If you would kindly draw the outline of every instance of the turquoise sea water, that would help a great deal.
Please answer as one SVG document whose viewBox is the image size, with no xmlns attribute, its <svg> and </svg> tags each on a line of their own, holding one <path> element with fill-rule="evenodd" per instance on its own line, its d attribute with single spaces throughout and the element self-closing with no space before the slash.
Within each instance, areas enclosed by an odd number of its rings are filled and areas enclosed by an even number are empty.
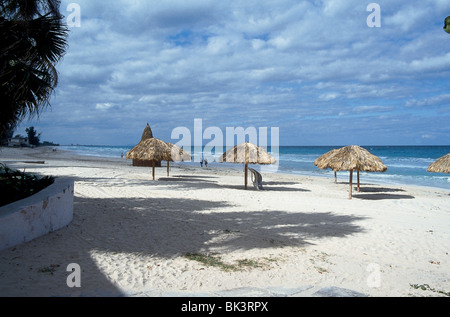
<svg viewBox="0 0 450 317">
<path fill-rule="evenodd" d="M 450 152 L 450 146 L 362 146 L 373 154 L 379 157 L 389 169 L 383 173 L 361 173 L 361 183 L 405 184 L 436 187 L 450 189 L 450 174 L 436 173 L 430 173 L 426 171 L 429 165 L 440 157 Z M 262 167 L 268 171 L 289 174 L 312 175 L 316 176 L 333 177 L 333 172 L 329 170 L 321 170 L 312 164 L 316 158 L 334 148 L 339 148 L 339 146 L 282 146 L 277 149 L 269 149 L 269 151 L 278 161 L 277 166 Z M 59 148 L 80 154 L 104 157 L 114 157 L 119 158 L 132 148 L 132 146 L 91 146 L 76 145 L 72 146 L 63 146 Z M 217 166 L 242 169 L 240 164 L 217 163 L 215 159 L 223 153 L 223 151 L 203 152 L 201 148 L 194 148 L 190 150 L 193 157 L 193 162 L 183 162 L 178 164 L 183 164 L 199 166 L 199 162 L 202 156 L 208 158 L 209 166 Z M 338 178 L 348 180 L 348 172 L 338 172 Z M 254 168 L 261 169 L 261 167 Z"/>
</svg>

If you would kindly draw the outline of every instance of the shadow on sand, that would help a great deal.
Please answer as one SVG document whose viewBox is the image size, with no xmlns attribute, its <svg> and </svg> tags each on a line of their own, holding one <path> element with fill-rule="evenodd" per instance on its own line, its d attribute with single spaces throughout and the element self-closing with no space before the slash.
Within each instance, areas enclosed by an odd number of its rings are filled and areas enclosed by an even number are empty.
<svg viewBox="0 0 450 317">
<path fill-rule="evenodd" d="M 221 184 L 216 181 L 212 181 L 207 178 L 212 178 L 210 177 L 196 176 L 195 178 L 190 175 L 188 176 L 180 175 L 176 175 L 172 177 L 163 177 L 158 179 L 158 181 L 171 183 L 180 187 L 183 187 L 191 189 L 195 188 L 202 189 L 206 187 L 213 188 L 224 188 L 240 190 L 244 190 L 244 179 L 242 179 L 242 184 L 231 185 L 229 184 Z M 263 182 L 263 191 L 289 191 L 308 192 L 311 190 L 299 188 L 286 186 L 278 186 L 281 185 L 296 185 L 299 183 L 291 182 Z M 257 190 L 253 185 L 249 177 L 248 186 L 248 190 Z"/>
<path fill-rule="evenodd" d="M 369 200 L 377 200 L 396 199 L 414 199 L 415 197 L 411 195 L 387 194 L 389 193 L 376 193 L 374 194 L 353 194 L 353 198 Z"/>
<path fill-rule="evenodd" d="M 359 194 L 355 188 L 355 194 L 353 194 L 354 199 L 355 198 L 369 200 L 374 200 L 397 199 L 414 199 L 415 197 L 411 195 L 405 194 L 392 194 L 398 192 L 406 192 L 405 190 L 400 188 L 378 187 L 368 187 L 361 185 Z"/>
<path fill-rule="evenodd" d="M 373 184 L 366 184 L 360 183 L 360 191 L 358 192 L 356 187 L 353 188 L 353 192 L 352 197 L 354 198 L 368 200 L 375 200 L 398 199 L 414 199 L 415 197 L 411 195 L 405 194 L 391 194 L 397 192 L 407 192 L 403 189 L 399 188 L 381 187 L 373 186 Z M 341 181 L 336 183 L 338 184 L 345 185 L 349 186 L 349 182 Z"/>
<path fill-rule="evenodd" d="M 308 245 L 310 240 L 331 237 L 346 237 L 364 230 L 354 223 L 364 218 L 348 215 L 338 215 L 332 212 L 315 213 L 274 211 L 240 211 L 239 207 L 226 202 L 173 198 L 110 198 L 104 199 L 75 197 L 74 206 L 74 219 L 69 226 L 16 248 L 0 252 L 1 264 L 0 279 L 0 296 L 21 296 L 20 287 L 28 287 L 21 284 L 21 275 L 17 274 L 17 283 L 9 286 L 2 282 L 2 276 L 8 276 L 17 272 L 19 266 L 30 275 L 34 286 L 27 291 L 40 290 L 28 296 L 125 296 L 121 292 L 100 269 L 92 258 L 92 252 L 107 252 L 111 254 L 124 254 L 135 253 L 151 257 L 170 259 L 188 253 L 222 252 L 291 246 L 299 247 Z M 66 287 L 66 279 L 69 273 L 65 271 L 69 263 L 80 264 L 82 285 L 81 289 Z M 39 287 L 39 279 L 51 279 L 60 286 L 54 290 Z M 56 268 L 52 274 L 38 273 L 38 269 L 45 266 Z M 35 247 L 47 250 L 37 258 L 30 255 Z M 223 210 L 230 207 L 230 211 Z"/>
</svg>

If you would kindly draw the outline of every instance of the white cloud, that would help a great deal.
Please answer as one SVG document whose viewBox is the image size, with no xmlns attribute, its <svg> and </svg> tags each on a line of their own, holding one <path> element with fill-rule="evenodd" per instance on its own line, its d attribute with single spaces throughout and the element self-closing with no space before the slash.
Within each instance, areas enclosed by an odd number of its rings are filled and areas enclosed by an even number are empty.
<svg viewBox="0 0 450 317">
<path fill-rule="evenodd" d="M 319 96 L 320 101 L 321 100 L 328 101 L 336 99 L 339 95 L 340 94 L 329 92 L 331 93 L 326 93 Z"/>
<path fill-rule="evenodd" d="M 98 110 L 106 110 L 110 109 L 113 105 L 110 103 L 97 103 L 95 107 Z"/>
<path fill-rule="evenodd" d="M 52 111 L 42 113 L 40 123 L 50 130 L 54 121 L 60 122 L 53 141 L 61 143 L 90 143 L 91 139 L 73 133 L 73 126 L 90 131 L 104 126 L 96 122 L 100 120 L 116 128 L 107 135 L 114 144 L 129 144 L 130 136 L 140 134 L 147 121 L 162 129 L 161 134 L 169 136 L 172 128 L 191 125 L 196 117 L 206 118 L 210 125 L 220 126 L 238 120 L 249 126 L 279 124 L 282 136 L 284 130 L 291 131 L 302 126 L 303 132 L 311 144 L 327 135 L 315 136 L 309 121 L 329 123 L 333 117 L 342 120 L 328 126 L 324 133 L 339 135 L 335 124 L 348 124 L 353 116 L 366 116 L 373 130 L 382 127 L 387 130 L 400 123 L 379 118 L 380 111 L 387 117 L 397 116 L 402 110 L 412 115 L 422 105 L 436 105 L 441 111 L 449 101 L 441 89 L 450 86 L 450 36 L 442 30 L 443 10 L 448 8 L 448 2 L 439 0 L 433 2 L 393 0 L 381 3 L 382 28 L 366 27 L 367 3 L 352 0 L 304 1 L 288 0 L 275 2 L 266 0 L 230 1 L 223 2 L 203 0 L 146 1 L 142 0 L 98 1 L 80 0 L 82 24 L 80 28 L 71 28 L 68 54 L 57 67 L 60 74 L 60 84 L 52 101 Z M 442 118 L 430 111 L 428 125 L 419 127 L 417 133 L 431 134 Z M 418 124 L 414 116 L 403 115 L 395 118 L 408 124 Z M 361 127 L 361 137 L 372 132 L 366 125 Z M 63 0 L 61 8 L 65 8 L 71 1 Z M 285 140 L 292 144 L 298 140 Z"/>
<path fill-rule="evenodd" d="M 450 51 L 449 53 L 436 55 L 431 57 L 425 57 L 419 60 L 413 60 L 410 65 L 413 70 L 416 71 L 425 72 L 432 71 L 449 69 L 450 67 Z"/>
<path fill-rule="evenodd" d="M 408 107 L 413 107 L 434 106 L 442 106 L 450 109 L 450 94 L 445 93 L 443 94 L 434 95 L 432 96 L 427 98 L 417 99 L 412 99 L 407 101 L 405 105 Z"/>
<path fill-rule="evenodd" d="M 409 3 L 408 2 L 407 6 L 403 7 L 398 11 L 394 15 L 386 17 L 385 22 L 386 26 L 397 27 L 404 31 L 408 31 L 413 28 L 417 29 L 423 22 L 424 18 L 428 13 L 429 9 L 425 6 L 418 9 L 418 7 Z"/>
<path fill-rule="evenodd" d="M 357 113 L 376 112 L 384 112 L 392 110 L 392 107 L 382 106 L 370 105 L 366 105 L 368 106 L 358 106 L 353 108 L 353 111 Z"/>
</svg>

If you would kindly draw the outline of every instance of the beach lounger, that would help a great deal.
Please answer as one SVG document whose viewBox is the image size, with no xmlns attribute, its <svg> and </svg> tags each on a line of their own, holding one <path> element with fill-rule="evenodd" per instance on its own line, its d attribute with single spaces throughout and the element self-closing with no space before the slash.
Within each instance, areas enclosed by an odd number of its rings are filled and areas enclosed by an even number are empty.
<svg viewBox="0 0 450 317">
<path fill-rule="evenodd" d="M 252 175 L 252 180 L 254 187 L 258 190 L 263 189 L 262 182 L 262 176 L 259 172 L 254 169 L 250 168 L 248 168 Z"/>
</svg>

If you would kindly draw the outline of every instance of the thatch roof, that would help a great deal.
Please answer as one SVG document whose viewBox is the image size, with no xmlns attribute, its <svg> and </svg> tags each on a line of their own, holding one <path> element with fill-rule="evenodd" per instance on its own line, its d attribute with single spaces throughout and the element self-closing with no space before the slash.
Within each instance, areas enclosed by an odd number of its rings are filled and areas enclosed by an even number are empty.
<svg viewBox="0 0 450 317">
<path fill-rule="evenodd" d="M 222 156 L 217 160 L 220 162 L 239 163 L 243 163 L 245 166 L 245 170 L 244 179 L 245 189 L 247 189 L 248 164 L 259 164 L 264 165 L 275 164 L 276 160 L 264 149 L 253 144 L 248 142 L 238 145 L 222 154 Z"/>
<path fill-rule="evenodd" d="M 260 164 L 264 165 L 275 164 L 276 160 L 265 150 L 261 147 L 259 147 L 251 143 L 248 142 L 238 145 L 231 149 L 225 152 L 218 160 L 220 162 L 238 163 L 251 164 Z"/>
<path fill-rule="evenodd" d="M 151 129 L 148 123 L 147 124 L 147 125 L 144 130 L 141 138 L 141 141 L 143 141 L 147 139 L 153 138 L 153 134 Z"/>
<path fill-rule="evenodd" d="M 350 178 L 349 182 L 350 186 L 349 193 L 350 200 L 352 196 L 352 180 L 353 170 L 356 170 L 358 179 L 357 184 L 358 191 L 360 190 L 359 181 L 359 171 L 374 172 L 384 172 L 388 169 L 382 162 L 380 158 L 379 158 L 360 146 L 353 145 L 329 151 L 315 160 L 314 164 L 318 167 L 322 169 L 330 168 L 335 171 L 335 183 L 336 181 L 336 171 L 350 171 Z"/>
<path fill-rule="evenodd" d="M 384 172 L 388 169 L 379 158 L 360 146 L 353 145 L 330 151 L 328 155 L 323 158 L 318 162 L 317 166 L 322 169 L 329 168 L 335 171 L 349 171 L 353 170 L 371 172 Z"/>
<path fill-rule="evenodd" d="M 154 161 L 172 161 L 171 154 L 171 147 L 165 142 L 159 139 L 154 138 L 150 138 L 142 141 L 132 149 L 126 153 L 126 159 L 136 159 Z"/>
<path fill-rule="evenodd" d="M 328 168 L 327 163 L 327 162 L 338 150 L 336 149 L 334 149 L 324 154 L 319 157 L 314 161 L 314 165 L 322 169 L 324 169 Z"/>
<path fill-rule="evenodd" d="M 159 139 L 154 138 L 150 138 L 142 141 L 132 149 L 126 154 L 126 159 L 133 159 L 155 161 L 187 161 L 191 160 L 190 154 L 186 152 L 178 146 L 174 144 L 165 142 Z"/>
<path fill-rule="evenodd" d="M 167 161 L 167 176 L 169 176 L 169 161 L 184 161 L 191 160 L 190 154 L 184 151 L 178 146 L 171 143 L 167 143 L 159 139 L 154 138 L 152 131 L 148 123 L 142 134 L 141 141 L 136 146 L 126 153 L 126 159 L 132 159 L 134 167 L 136 162 L 141 162 L 135 166 L 148 166 L 151 164 L 153 172 L 153 179 L 155 179 L 155 165 L 160 166 L 160 161 Z"/>
<path fill-rule="evenodd" d="M 427 169 L 428 172 L 443 173 L 450 173 L 450 153 L 449 153 L 445 155 L 436 160 L 435 162 L 430 164 L 430 165 Z"/>
<path fill-rule="evenodd" d="M 172 161 L 191 161 L 191 155 L 180 147 L 176 145 L 171 143 L 167 143 L 171 149 L 171 155 Z"/>
</svg>

